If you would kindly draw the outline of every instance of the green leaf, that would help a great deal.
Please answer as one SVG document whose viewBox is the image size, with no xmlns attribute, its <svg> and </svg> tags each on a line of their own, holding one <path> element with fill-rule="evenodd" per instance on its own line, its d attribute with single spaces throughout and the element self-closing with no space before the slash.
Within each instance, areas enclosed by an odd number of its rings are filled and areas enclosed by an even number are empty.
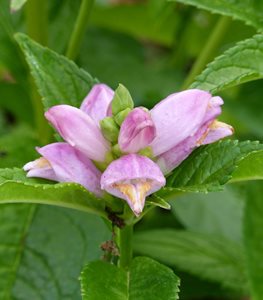
<svg viewBox="0 0 263 300">
<path fill-rule="evenodd" d="M 67 104 L 78 107 L 91 88 L 98 81 L 91 77 L 87 72 L 80 68 L 73 62 L 49 49 L 41 46 L 25 35 L 18 33 L 15 37 L 25 55 L 40 94 L 42 96 L 45 109 L 47 109 L 52 106 L 60 104 Z"/>
<path fill-rule="evenodd" d="M 227 238 L 240 243 L 242 239 L 242 224 L 244 204 L 238 192 L 231 185 L 226 186 L 225 190 L 220 192 L 214 192 L 206 194 L 194 193 L 184 194 L 176 196 L 176 201 L 171 201 L 172 211 L 178 220 L 190 231 L 206 234 L 213 234 Z"/>
<path fill-rule="evenodd" d="M 176 300 L 178 294 L 179 278 L 175 275 L 171 269 L 149 258 L 143 257 L 137 257 L 132 262 L 130 271 L 128 273 L 122 269 L 108 263 L 99 261 L 88 264 L 84 269 L 81 275 L 81 284 L 83 300 L 99 300 L 105 298 L 105 299 L 124 300 L 143 300 L 147 299 L 156 300 Z"/>
<path fill-rule="evenodd" d="M 134 238 L 134 250 L 141 255 L 146 255 L 156 259 L 165 264 L 179 268 L 179 269 L 205 279 L 218 282 L 227 287 L 247 293 L 247 280 L 245 274 L 244 259 L 242 250 L 238 245 L 231 241 L 223 238 L 219 236 L 194 233 L 190 232 L 170 229 L 163 230 L 153 230 L 137 232 Z"/>
<path fill-rule="evenodd" d="M 203 192 L 220 190 L 222 185 L 228 182 L 232 177 L 232 173 L 237 169 L 238 163 L 248 155 L 252 153 L 263 149 L 263 145 L 258 142 L 253 142 L 249 141 L 241 142 L 229 140 L 223 140 L 198 149 L 193 152 L 190 157 L 183 162 L 180 166 L 173 171 L 172 175 L 167 179 L 167 187 L 177 188 L 183 191 L 196 192 Z"/>
<path fill-rule="evenodd" d="M 0 299 L 41 300 L 80 299 L 79 284 L 78 277 L 82 267 L 86 263 L 95 259 L 99 259 L 102 253 L 99 247 L 101 243 L 110 238 L 110 233 L 105 225 L 98 217 L 84 213 L 55 207 L 43 206 L 10 204 L 0 206 L 0 218 L 1 222 L 0 233 Z"/>
<path fill-rule="evenodd" d="M 199 8 L 207 10 L 213 13 L 218 13 L 224 15 L 230 16 L 234 19 L 240 20 L 259 29 L 263 29 L 263 21 L 261 12 L 263 8 L 263 2 L 260 0 L 241 0 L 243 1 L 235 0 L 231 1 L 227 0 L 219 0 L 215 1 L 205 0 L 176 0 L 178 2 L 195 6 Z"/>
<path fill-rule="evenodd" d="M 87 212 L 91 212 L 101 216 L 105 216 L 105 212 L 104 208 L 105 204 L 103 200 L 96 197 L 79 184 L 71 183 L 53 183 L 39 179 L 27 178 L 25 173 L 23 170 L 15 168 L 16 169 L 0 169 L 0 204 L 11 203 L 32 203 L 45 204 L 65 207 Z"/>
<path fill-rule="evenodd" d="M 249 155 L 241 161 L 239 162 L 238 167 L 234 172 L 232 177 L 231 182 L 243 181 L 252 180 L 263 180 L 263 151 L 259 151 Z"/>
<path fill-rule="evenodd" d="M 27 0 L 11 0 L 11 4 L 10 5 L 11 11 L 13 11 L 13 12 L 18 10 L 22 8 L 21 7 L 25 4 Z"/>
<path fill-rule="evenodd" d="M 233 47 L 224 52 L 224 54 L 218 57 L 212 62 L 207 67 L 196 79 L 196 81 L 192 84 L 191 88 L 197 88 L 209 91 L 215 94 L 224 89 L 249 81 L 258 79 L 263 77 L 263 35 L 258 34 L 251 38 L 238 43 Z"/>
<path fill-rule="evenodd" d="M 263 290 L 262 280 L 263 274 L 263 246 L 262 242 L 263 238 L 263 217 L 262 219 L 263 211 L 263 203 L 262 198 L 263 190 L 262 183 L 254 183 L 248 188 L 244 222 L 244 239 L 246 259 L 248 270 L 248 274 L 251 291 L 252 296 L 251 299 L 256 300 L 262 300 Z"/>
<path fill-rule="evenodd" d="M 160 207 L 165 209 L 170 210 L 171 208 L 170 204 L 155 193 L 156 194 L 153 194 L 149 197 L 147 199 L 146 204 L 151 204 L 151 205 Z"/>
</svg>

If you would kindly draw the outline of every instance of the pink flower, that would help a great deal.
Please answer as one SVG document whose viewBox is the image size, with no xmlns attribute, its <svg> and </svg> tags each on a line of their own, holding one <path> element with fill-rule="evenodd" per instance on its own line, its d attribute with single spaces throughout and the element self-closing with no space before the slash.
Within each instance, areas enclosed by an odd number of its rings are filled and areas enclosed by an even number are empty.
<svg viewBox="0 0 263 300">
<path fill-rule="evenodd" d="M 102 175 L 101 182 L 101 188 L 114 195 L 127 201 L 127 202 L 137 217 L 142 212 L 145 202 L 145 197 L 155 192 L 165 185 L 165 179 L 160 169 L 153 161 L 146 157 L 136 154 L 130 154 L 121 157 L 111 163 Z"/>
<path fill-rule="evenodd" d="M 132 109 L 133 105 L 131 97 L 123 87 L 114 101 L 116 106 L 121 108 L 117 115 L 112 114 L 111 103 L 115 92 L 102 83 L 94 86 L 81 105 L 80 109 L 67 105 L 60 105 L 52 107 L 44 115 L 67 143 L 54 143 L 41 148 L 36 148 L 42 157 L 25 165 L 24 169 L 29 177 L 40 177 L 61 182 L 77 182 L 98 196 L 103 196 L 103 190 L 126 201 L 137 217 L 142 212 L 145 204 L 145 198 L 165 185 L 165 176 L 190 155 L 193 150 L 201 145 L 209 144 L 233 133 L 232 127 L 215 119 L 221 114 L 221 107 L 223 100 L 219 97 L 213 97 L 207 92 L 200 90 L 189 90 L 171 95 L 159 103 L 150 111 L 142 107 Z M 146 153 L 145 150 L 149 150 L 151 159 L 138 153 Z M 95 165 L 104 166 L 104 172 L 99 171 Z M 120 122 L 119 114 L 123 114 L 124 122 Z M 118 145 L 113 145 L 110 141 L 116 142 L 118 137 Z M 119 107 L 116 101 L 120 101 Z M 129 107 L 125 108 L 126 102 Z M 100 124 L 105 127 L 100 128 Z"/>
<path fill-rule="evenodd" d="M 129 113 L 124 121 L 121 126 L 120 131 L 118 142 L 121 150 L 125 153 L 135 153 L 148 146 L 152 142 L 155 137 L 156 132 L 154 124 L 151 118 L 150 113 L 143 108 L 135 108 Z"/>
<path fill-rule="evenodd" d="M 232 135 L 233 131 L 232 127 L 224 123 L 216 121 L 216 117 L 221 114 L 221 107 L 223 100 L 219 97 L 212 97 L 210 93 L 200 90 L 194 89 L 172 94 L 158 104 L 151 110 L 151 114 L 156 130 L 156 137 L 151 144 L 154 155 L 157 159 L 157 163 L 161 168 L 164 174 L 167 174 L 180 164 L 185 159 L 186 159 L 195 148 L 201 145 L 214 142 L 226 136 Z"/>
<path fill-rule="evenodd" d="M 98 196 L 102 196 L 102 192 L 100 188 L 100 181 L 101 173 L 87 157 L 77 149 L 66 143 L 54 143 L 37 149 L 37 150 L 42 157 L 32 162 L 27 163 L 24 167 L 24 171 L 28 171 L 27 176 L 30 177 L 39 177 L 61 182 L 75 182 L 80 184 Z"/>
</svg>

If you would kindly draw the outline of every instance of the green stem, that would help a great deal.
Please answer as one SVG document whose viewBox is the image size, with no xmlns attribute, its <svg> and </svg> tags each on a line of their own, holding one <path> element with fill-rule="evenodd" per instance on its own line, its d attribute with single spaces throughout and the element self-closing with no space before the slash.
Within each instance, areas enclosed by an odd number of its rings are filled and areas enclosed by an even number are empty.
<svg viewBox="0 0 263 300">
<path fill-rule="evenodd" d="M 43 45 L 47 45 L 48 39 L 48 2 L 45 0 L 28 0 L 26 7 L 26 23 L 28 35 L 32 38 L 39 43 Z M 44 110 L 43 105 L 41 99 L 33 82 L 32 78 L 30 78 L 32 104 L 34 109 L 35 122 L 39 137 L 40 143 L 44 144 L 48 142 L 50 137 L 50 130 L 48 125 L 44 117 Z"/>
<path fill-rule="evenodd" d="M 132 260 L 133 254 L 132 247 L 133 229 L 133 225 L 126 225 L 125 227 L 119 230 L 119 244 L 120 254 L 119 263 L 119 267 L 123 268 L 127 270 L 129 269 Z"/>
<path fill-rule="evenodd" d="M 231 18 L 223 16 L 224 17 L 220 17 L 213 31 L 212 32 L 208 41 L 203 49 L 203 50 L 197 59 L 188 76 L 184 82 L 182 88 L 182 90 L 187 89 L 193 82 L 196 76 L 199 75 L 204 68 L 207 64 L 214 56 L 221 42 L 224 37 L 227 30 L 231 22 Z"/>
<path fill-rule="evenodd" d="M 87 25 L 90 13 L 92 9 L 95 0 L 82 0 L 81 6 L 80 7 L 78 16 L 71 36 L 66 54 L 67 57 L 73 60 L 75 59 L 79 51 L 82 39 L 84 35 Z"/>
</svg>

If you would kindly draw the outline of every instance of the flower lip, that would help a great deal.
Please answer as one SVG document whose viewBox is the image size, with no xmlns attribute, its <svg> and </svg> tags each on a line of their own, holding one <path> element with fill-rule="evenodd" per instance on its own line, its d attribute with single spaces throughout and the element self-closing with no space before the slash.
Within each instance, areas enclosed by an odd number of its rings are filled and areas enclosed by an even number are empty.
<svg viewBox="0 0 263 300">
<path fill-rule="evenodd" d="M 165 185 L 165 178 L 157 165 L 153 161 L 146 157 L 136 154 L 130 154 L 123 156 L 119 159 L 112 162 L 101 176 L 101 188 L 111 194 L 122 199 L 126 200 L 129 205 L 137 217 L 142 212 L 145 201 L 145 197 L 155 192 Z"/>
<path fill-rule="evenodd" d="M 29 162 L 25 165 L 23 166 L 23 170 L 27 172 L 27 177 L 35 177 L 44 178 L 50 180 L 57 181 L 58 179 L 49 161 L 43 157 L 41 157 L 33 161 Z"/>
<path fill-rule="evenodd" d="M 60 182 L 72 182 L 80 184 L 98 196 L 102 196 L 102 192 L 100 188 L 100 181 L 101 173 L 85 155 L 75 148 L 66 143 L 52 143 L 40 148 L 38 146 L 36 149 L 42 157 L 25 165 L 23 169 L 28 172 L 26 177 L 38 177 L 52 180 Z"/>
</svg>

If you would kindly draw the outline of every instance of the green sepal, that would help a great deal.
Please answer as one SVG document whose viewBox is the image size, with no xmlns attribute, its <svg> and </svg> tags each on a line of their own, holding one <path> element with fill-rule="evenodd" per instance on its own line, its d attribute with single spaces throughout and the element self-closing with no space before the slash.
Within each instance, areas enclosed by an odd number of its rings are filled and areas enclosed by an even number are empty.
<svg viewBox="0 0 263 300">
<path fill-rule="evenodd" d="M 112 148 L 112 150 L 113 154 L 117 156 L 117 157 L 121 157 L 123 153 L 122 152 L 118 144 L 115 144 Z"/>
<path fill-rule="evenodd" d="M 105 156 L 105 160 L 102 162 L 97 161 L 93 161 L 93 162 L 98 169 L 103 172 L 104 171 L 105 171 L 108 165 L 115 159 L 112 152 L 110 151 L 108 152 L 107 152 Z"/>
<path fill-rule="evenodd" d="M 121 84 L 120 83 L 118 87 L 115 91 L 115 93 L 112 102 L 112 112 L 113 116 L 115 116 L 122 111 L 128 108 L 131 109 L 133 109 L 134 105 L 132 98 L 129 92 L 126 87 Z"/>
<path fill-rule="evenodd" d="M 103 135 L 108 141 L 113 142 L 117 142 L 119 133 L 119 127 L 114 120 L 114 118 L 112 117 L 107 117 L 100 121 L 100 127 Z"/>
<path fill-rule="evenodd" d="M 147 157 L 151 159 L 154 157 L 153 152 L 151 147 L 150 146 L 143 149 L 138 152 L 139 154 Z"/>
<path fill-rule="evenodd" d="M 115 115 L 114 119 L 116 123 L 120 126 L 121 126 L 121 125 L 131 110 L 130 108 L 126 108 L 125 110 L 121 111 L 116 115 Z"/>
</svg>

